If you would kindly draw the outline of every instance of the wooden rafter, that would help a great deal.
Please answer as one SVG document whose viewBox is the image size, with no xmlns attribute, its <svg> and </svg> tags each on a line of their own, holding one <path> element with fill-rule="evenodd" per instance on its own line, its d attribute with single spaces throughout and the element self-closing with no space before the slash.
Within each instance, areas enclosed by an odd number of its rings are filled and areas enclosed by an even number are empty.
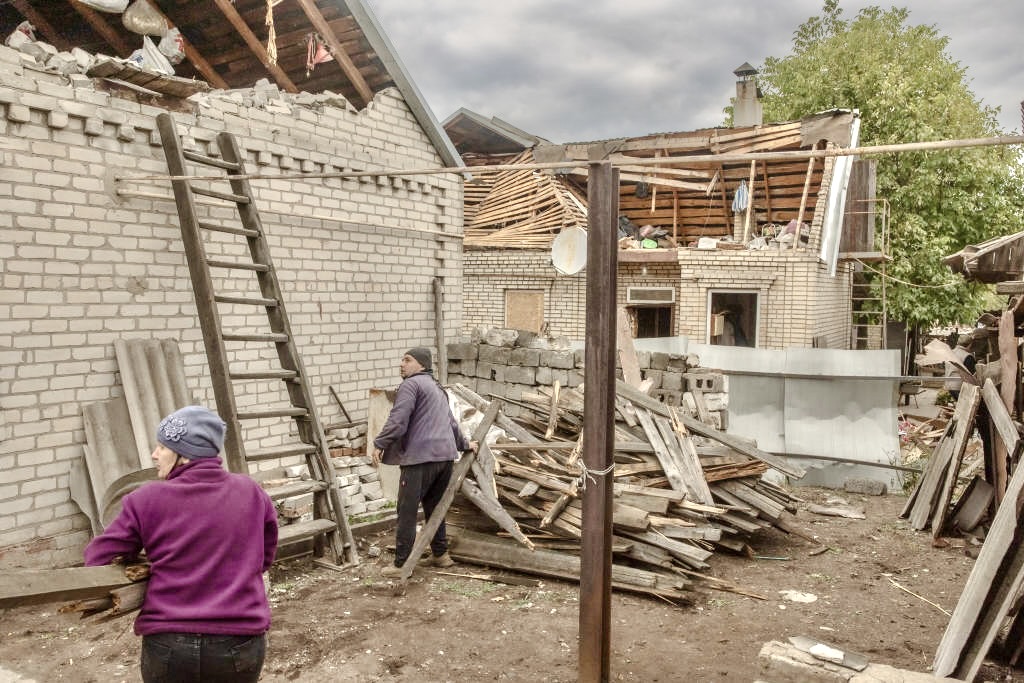
<svg viewBox="0 0 1024 683">
<path fill-rule="evenodd" d="M 102 37 L 116 52 L 119 57 L 128 57 L 134 49 L 116 32 L 96 10 L 76 0 L 71 0 L 70 4 L 86 21 L 94 31 Z"/>
<path fill-rule="evenodd" d="M 211 85 L 217 88 L 226 89 L 230 87 L 226 81 L 219 75 L 196 48 L 182 35 L 181 37 L 184 51 L 186 56 L 195 67 Z M 154 2 L 149 4 L 164 20 L 168 27 L 172 27 L 176 24 L 166 16 Z"/>
<path fill-rule="evenodd" d="M 67 51 L 71 49 L 71 46 L 51 24 L 25 0 L 12 0 L 12 5 L 45 37 L 48 42 L 52 44 L 60 50 Z"/>
<path fill-rule="evenodd" d="M 217 6 L 247 44 L 251 50 L 274 78 L 279 86 L 292 93 L 298 92 L 298 88 L 276 62 L 272 62 L 266 49 L 247 24 L 229 0 L 215 0 Z"/>
<path fill-rule="evenodd" d="M 315 29 L 325 41 L 333 57 L 366 104 L 373 100 L 373 93 L 366 81 L 338 40 L 327 21 L 316 5 L 315 0 L 297 0 L 299 4 Z"/>
</svg>

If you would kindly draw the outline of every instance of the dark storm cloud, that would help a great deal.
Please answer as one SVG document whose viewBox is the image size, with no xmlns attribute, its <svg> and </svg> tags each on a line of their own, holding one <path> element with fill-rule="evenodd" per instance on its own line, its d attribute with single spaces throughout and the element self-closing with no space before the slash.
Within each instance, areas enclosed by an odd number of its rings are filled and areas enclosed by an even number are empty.
<svg viewBox="0 0 1024 683">
<path fill-rule="evenodd" d="M 591 140 L 720 126 L 724 109 L 735 92 L 733 70 L 745 61 L 758 66 L 769 56 L 785 56 L 791 49 L 792 36 L 802 22 L 821 13 L 821 1 L 797 0 L 785 4 L 758 0 L 733 0 L 710 3 L 675 0 L 634 0 L 629 3 L 606 0 L 505 0 L 497 3 L 478 0 L 368 0 L 399 54 L 439 121 L 461 107 L 505 120 L 523 129 L 556 142 Z M 989 106 L 1003 105 L 1002 127 L 1020 130 L 1019 103 L 1024 97 L 1020 76 L 1020 61 L 1014 58 L 1015 32 L 1024 22 L 1024 3 L 1008 0 L 978 5 L 946 0 L 914 0 L 899 5 L 910 9 L 910 24 L 934 25 L 939 34 L 951 38 L 947 52 L 965 68 L 974 94 Z M 843 2 L 844 16 L 851 19 L 866 2 Z"/>
</svg>

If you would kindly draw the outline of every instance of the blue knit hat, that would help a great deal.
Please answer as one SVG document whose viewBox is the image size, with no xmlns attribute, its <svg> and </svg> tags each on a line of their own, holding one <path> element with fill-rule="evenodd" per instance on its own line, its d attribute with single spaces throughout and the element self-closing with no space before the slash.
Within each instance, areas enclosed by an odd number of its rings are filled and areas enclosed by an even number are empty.
<svg viewBox="0 0 1024 683">
<path fill-rule="evenodd" d="M 217 457 L 222 449 L 225 435 L 226 424 L 216 413 L 204 407 L 198 406 L 187 406 L 165 417 L 159 424 L 156 434 L 157 441 L 171 450 L 188 459 Z"/>
</svg>

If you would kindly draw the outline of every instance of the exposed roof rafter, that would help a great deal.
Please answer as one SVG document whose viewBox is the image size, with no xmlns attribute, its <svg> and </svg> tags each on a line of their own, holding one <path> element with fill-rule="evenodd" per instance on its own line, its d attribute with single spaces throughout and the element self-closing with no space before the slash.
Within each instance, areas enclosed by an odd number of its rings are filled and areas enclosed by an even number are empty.
<svg viewBox="0 0 1024 683">
<path fill-rule="evenodd" d="M 366 104 L 372 101 L 374 94 L 354 63 L 341 45 L 326 19 L 316 5 L 315 0 L 297 0 L 299 4 L 314 28 L 326 42 L 333 57 Z"/>
<path fill-rule="evenodd" d="M 70 0 L 70 4 L 107 43 L 117 51 L 116 57 L 128 57 L 134 50 L 105 20 L 98 11 L 76 0 Z"/>
<path fill-rule="evenodd" d="M 229 84 L 219 75 L 196 48 L 182 35 L 181 37 L 183 48 L 187 57 L 195 67 L 211 85 L 217 88 L 228 89 L 230 88 Z M 155 3 L 150 3 L 150 6 L 163 17 L 168 27 L 176 26 L 176 23 L 171 20 L 157 7 Z"/>
<path fill-rule="evenodd" d="M 266 49 L 235 8 L 230 0 L 215 0 L 218 7 L 232 25 L 245 41 L 251 50 L 274 78 L 277 84 L 288 92 L 297 93 L 298 88 L 276 62 L 272 62 Z"/>
</svg>

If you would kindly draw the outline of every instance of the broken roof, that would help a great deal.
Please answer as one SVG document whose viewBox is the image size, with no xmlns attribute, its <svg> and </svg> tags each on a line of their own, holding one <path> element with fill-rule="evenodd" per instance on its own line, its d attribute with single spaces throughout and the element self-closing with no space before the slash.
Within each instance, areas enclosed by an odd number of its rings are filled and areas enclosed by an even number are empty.
<svg viewBox="0 0 1024 683">
<path fill-rule="evenodd" d="M 373 13 L 363 0 L 300 0 L 276 3 L 272 11 L 275 59 L 268 55 L 267 0 L 148 0 L 170 25 L 178 28 L 185 40 L 186 59 L 175 67 L 176 76 L 206 80 L 212 87 L 226 89 L 250 87 L 267 77 L 285 92 L 338 92 L 357 108 L 365 107 L 376 93 L 388 88 L 397 88 L 447 166 L 462 166 L 461 159 L 412 80 Z M 126 58 L 143 43 L 141 36 L 126 29 L 119 14 L 100 12 L 81 2 L 62 0 L 0 0 L 0 29 L 6 37 L 23 19 L 33 23 L 38 37 L 65 52 L 76 46 L 86 51 Z M 310 40 L 318 41 L 335 59 L 307 69 Z"/>
</svg>

